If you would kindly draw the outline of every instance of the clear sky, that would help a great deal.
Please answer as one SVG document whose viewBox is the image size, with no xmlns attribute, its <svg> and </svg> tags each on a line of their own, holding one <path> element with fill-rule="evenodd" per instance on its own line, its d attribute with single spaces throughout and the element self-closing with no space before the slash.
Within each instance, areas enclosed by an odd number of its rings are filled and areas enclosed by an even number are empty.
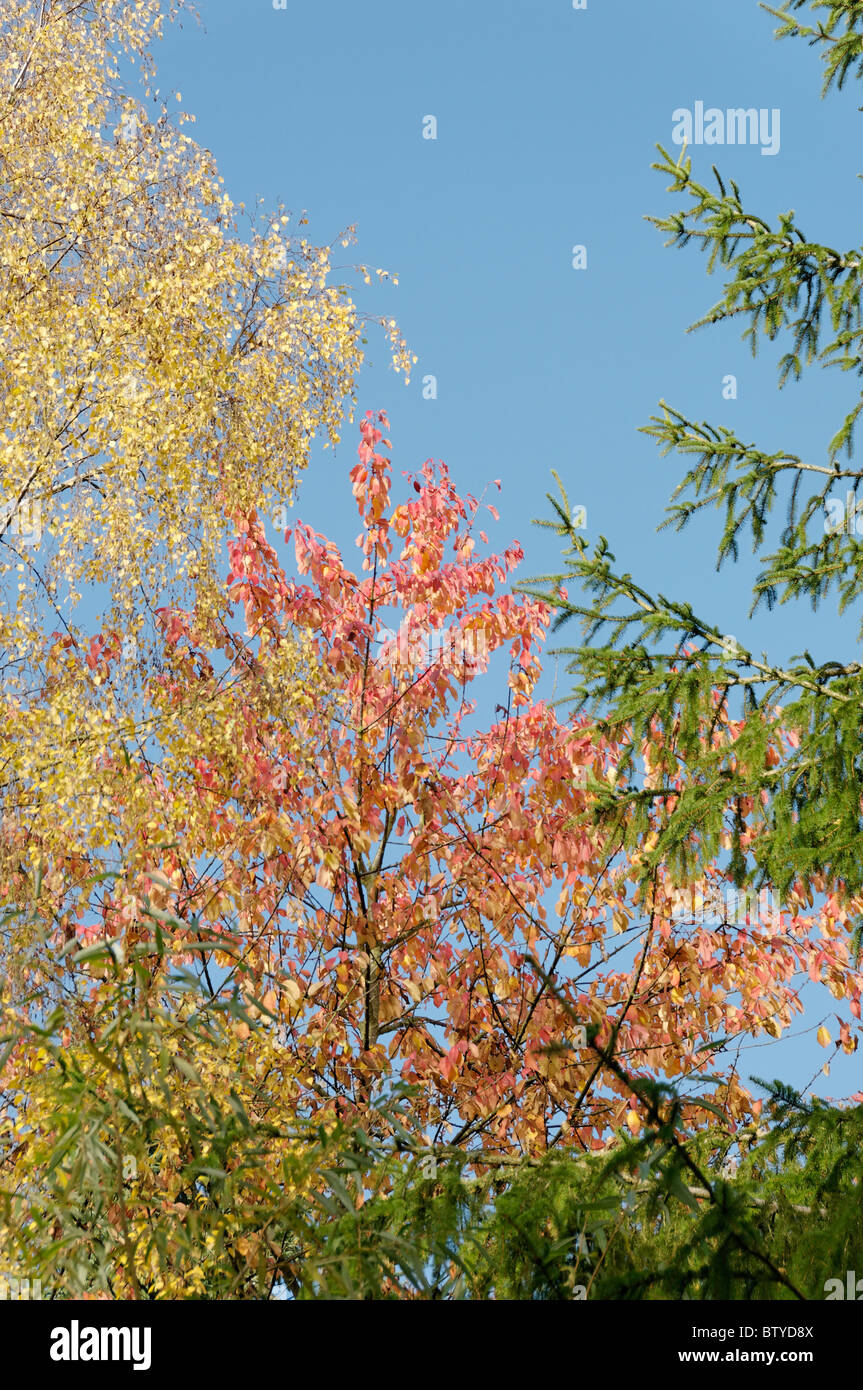
<svg viewBox="0 0 863 1390">
<path fill-rule="evenodd" d="M 203 29 L 189 21 L 169 31 L 157 54 L 161 93 L 178 90 L 198 124 L 186 130 L 213 151 L 233 200 L 306 210 L 311 240 L 328 243 L 356 222 L 359 245 L 342 256 L 398 272 L 400 284 L 364 290 L 363 308 L 395 317 L 419 359 L 409 387 L 388 368 L 384 340 L 374 335 L 359 392 L 359 409 L 388 410 L 396 476 L 431 457 L 445 459 L 460 490 L 477 492 L 499 476 L 501 525 L 486 526 L 496 549 L 517 538 L 525 547 L 524 577 L 559 568 L 556 541 L 529 523 L 546 512 L 552 467 L 587 511 L 587 538 L 605 534 L 621 566 L 652 591 L 680 598 L 748 646 L 781 660 L 807 646 L 817 660 L 853 658 L 858 618 L 788 608 L 747 621 L 751 580 L 760 566 L 744 553 L 738 566 L 714 571 L 718 516 L 710 514 L 681 534 L 656 530 L 682 465 L 638 432 L 663 397 L 691 417 L 736 429 L 746 440 L 819 462 L 857 386 L 852 377 L 818 370 L 778 392 L 775 365 L 781 349 L 766 344 L 754 362 L 735 325 L 685 333 L 721 294 L 695 247 L 672 251 L 644 217 L 673 209 L 662 175 L 650 170 L 657 142 L 671 150 L 676 110 L 741 107 L 780 112 L 777 152 L 764 155 L 761 144 L 693 146 L 693 172 L 707 181 L 712 162 L 738 182 L 746 204 L 770 221 L 792 207 L 807 236 L 844 250 L 858 238 L 861 190 L 856 159 L 860 95 L 855 83 L 821 101 L 821 60 L 803 42 L 773 40 L 774 20 L 752 0 L 591 0 L 577 11 L 569 0 L 286 0 L 198 0 Z M 356 460 L 356 430 L 346 430 L 339 450 L 319 454 L 302 483 L 295 514 L 349 549 L 359 525 L 345 475 Z M 750 1069 L 804 1083 L 823 1056 L 809 1035 L 798 1044 L 750 1053 Z M 841 1058 L 820 1090 L 831 1093 L 861 1089 L 859 1060 Z M 737 376 L 737 400 L 723 399 L 723 378 Z M 575 245 L 587 247 L 587 269 L 572 268 Z M 822 990 L 820 1013 L 805 1020 L 813 1031 L 832 1001 Z M 437 400 L 422 396 L 425 376 L 437 377 Z M 437 121 L 437 139 L 422 138 L 429 115 Z"/>
</svg>

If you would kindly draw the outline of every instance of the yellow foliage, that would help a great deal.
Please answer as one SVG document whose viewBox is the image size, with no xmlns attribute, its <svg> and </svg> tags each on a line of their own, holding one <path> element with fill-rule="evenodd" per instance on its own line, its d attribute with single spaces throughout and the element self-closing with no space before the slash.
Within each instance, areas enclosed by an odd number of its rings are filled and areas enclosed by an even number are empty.
<svg viewBox="0 0 863 1390">
<path fill-rule="evenodd" d="M 75 829 L 90 848 L 105 848 L 104 821 L 112 791 L 99 775 L 105 745 L 143 749 L 155 725 L 141 710 L 141 690 L 153 666 L 155 611 L 194 592 L 200 621 L 212 620 L 223 601 L 224 541 L 229 515 L 255 508 L 279 530 L 315 435 L 335 444 L 345 399 L 353 403 L 363 328 L 346 287 L 330 283 L 329 251 L 294 235 L 283 209 L 256 221 L 231 201 L 212 157 L 187 134 L 188 115 L 145 103 L 121 84 L 121 58 L 139 59 L 146 82 L 153 80 L 148 47 L 163 29 L 161 0 L 91 0 L 85 5 L 41 5 L 38 0 L 18 0 L 0 26 L 0 187 L 4 217 L 0 253 L 0 634 L 5 663 L 0 738 L 8 814 L 25 808 L 35 853 L 58 828 Z M 91 633 L 75 625 L 78 602 L 98 584 L 105 598 L 104 628 L 117 636 L 113 652 L 85 663 Z M 409 371 L 410 359 L 392 319 L 382 320 L 397 369 Z"/>
</svg>

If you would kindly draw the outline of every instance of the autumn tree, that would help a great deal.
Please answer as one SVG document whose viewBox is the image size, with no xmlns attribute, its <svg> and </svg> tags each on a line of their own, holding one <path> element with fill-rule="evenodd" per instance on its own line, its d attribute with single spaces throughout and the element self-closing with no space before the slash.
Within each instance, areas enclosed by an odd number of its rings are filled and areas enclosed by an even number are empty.
<svg viewBox="0 0 863 1390">
<path fill-rule="evenodd" d="M 550 607 L 504 587 L 522 557 L 518 544 L 488 555 L 480 498 L 460 495 L 444 465 L 426 463 L 395 502 L 384 417 L 365 417 L 351 485 L 360 515 L 359 570 L 349 570 L 336 546 L 301 521 L 291 531 L 298 577 L 289 579 L 256 511 L 235 514 L 224 607 L 161 608 L 162 649 L 143 706 L 154 730 L 144 749 L 104 750 L 102 844 L 90 851 L 57 830 L 32 875 L 19 870 L 2 881 L 8 970 L 3 997 L 4 1120 L 0 1132 L 0 1190 L 22 1262 L 29 1248 L 60 1275 L 77 1250 L 78 1287 L 163 1297 L 179 1291 L 261 1298 L 283 1279 L 298 1297 L 377 1286 L 387 1296 L 452 1296 L 551 1278 L 551 1249 L 538 1268 L 502 1265 L 501 1234 L 518 1204 L 522 1168 L 547 1158 L 561 1244 L 604 1228 L 588 1199 L 599 1170 L 581 1163 L 644 1144 L 672 1201 L 693 1183 L 686 1143 L 708 1143 L 712 1162 L 763 1110 L 742 1085 L 736 1051 L 749 1038 L 781 1035 L 799 1011 L 802 981 L 819 981 L 859 1017 L 860 980 L 830 909 L 765 918 L 719 899 L 699 914 L 660 869 L 645 882 L 641 860 L 593 823 L 591 802 L 619 777 L 620 749 L 579 716 L 562 723 L 535 692 Z M 102 630 L 81 650 L 57 642 L 61 661 L 110 676 L 118 644 Z M 92 1196 L 125 1155 L 135 1157 L 138 1187 Z M 65 1207 L 65 1244 L 47 1219 L 63 1191 L 90 1196 Z M 765 1270 L 755 1232 L 739 1223 L 736 1250 Z M 483 685 L 502 702 L 487 721 L 475 701 Z M 857 1033 L 839 1016 L 837 1048 L 853 1051 Z M 642 750 L 645 776 L 665 751 L 661 738 Z M 533 1205 L 522 1232 L 529 1253 L 538 1238 Z M 570 1260 L 547 1286 L 560 1290 L 576 1277 Z M 61 1144 L 82 1123 L 90 1146 Z M 337 1150 L 308 1138 L 323 1123 Z M 571 1163 L 565 1183 L 554 1167 L 555 1154 Z M 419 1200 L 430 1203 L 425 1224 L 415 1225 Z M 409 1084 L 408 1109 L 389 1104 Z M 482 1230 L 480 1264 L 467 1260 Z M 708 1178 L 711 1207 L 723 1191 Z"/>
<path fill-rule="evenodd" d="M 734 709 L 734 691 L 758 686 L 746 652 L 707 659 L 718 633 L 613 574 L 606 543 L 588 560 L 561 506 L 557 522 L 573 545 L 571 573 L 613 597 L 636 598 L 651 636 L 675 633 L 674 651 L 656 659 L 643 642 L 584 655 L 598 705 L 564 720 L 538 695 L 541 645 L 554 615 L 581 612 L 559 580 L 538 595 L 511 590 L 522 547 L 486 554 L 485 499 L 459 493 L 445 466 L 426 463 L 394 502 L 386 416 L 365 416 L 351 485 L 361 520 L 357 571 L 328 539 L 302 522 L 290 529 L 298 575 L 288 578 L 275 539 L 315 434 L 335 439 L 360 359 L 360 318 L 346 291 L 330 284 L 330 253 L 289 235 L 283 210 L 246 234 L 210 159 L 163 110 L 154 122 L 120 83 L 121 53 L 143 62 L 162 21 L 157 1 L 66 3 L 18 3 L 0 25 L 3 336 L 3 489 L 4 794 L 0 860 L 0 1237 L 21 1272 L 45 1272 L 68 1293 L 122 1297 L 340 1295 L 559 1296 L 612 1244 L 602 1214 L 646 1164 L 658 1180 L 618 1228 L 596 1289 L 623 1288 L 662 1195 L 689 1211 L 657 1249 L 652 1288 L 677 1294 L 720 1287 L 792 1289 L 746 1190 L 737 1201 L 715 1170 L 731 1146 L 757 1138 L 765 1107 L 743 1087 L 738 1048 L 789 1028 L 807 978 L 837 1000 L 836 1049 L 856 1048 L 861 984 L 845 925 L 861 903 L 844 861 L 854 787 L 836 812 L 830 862 L 804 857 L 788 883 L 779 871 L 808 812 L 791 774 L 834 779 L 850 745 L 854 670 L 820 672 L 800 700 L 833 691 L 827 704 L 776 706 L 786 687 L 763 671 L 767 695 Z M 728 263 L 741 256 L 737 292 L 755 314 L 752 271 L 819 271 L 831 307 L 846 273 L 785 227 L 776 235 L 696 186 L 685 161 L 672 167 Z M 786 890 L 780 917 L 727 896 L 745 883 L 747 855 Z M 837 1251 L 848 1232 L 835 1218 L 856 1172 L 844 1170 L 824 1246 Z M 825 1129 L 811 1186 L 820 1212 L 832 1139 Z M 692 1267 L 700 1240 L 736 1261 Z M 85 589 L 105 606 L 90 618 L 77 607 Z M 837 750 L 814 772 L 829 725 Z M 781 276 L 768 306 L 795 301 Z M 391 326 L 396 365 L 409 363 Z"/>
<path fill-rule="evenodd" d="M 102 1034 L 122 1038 L 128 1016 L 171 1039 L 189 1025 L 176 1003 L 173 974 L 154 947 L 144 996 L 134 974 L 119 996 L 103 960 L 71 958 L 91 941 L 63 909 L 78 891 L 104 895 L 116 768 L 146 757 L 154 731 L 148 685 L 158 665 L 159 607 L 184 598 L 215 619 L 226 598 L 218 577 L 231 512 L 255 505 L 279 514 L 289 506 L 315 437 L 335 444 L 344 408 L 350 412 L 366 326 L 346 286 L 333 282 L 333 247 L 315 247 L 282 206 L 263 216 L 231 201 L 212 157 L 187 133 L 192 116 L 174 115 L 154 91 L 153 42 L 184 7 L 152 0 L 14 0 L 0 15 L 0 401 L 0 650 L 2 657 L 0 880 L 3 1031 L 2 1160 L 8 1198 L 29 1191 L 53 1156 L 52 1116 L 68 1117 L 75 1086 L 84 1111 L 69 1134 L 87 1132 L 86 1115 L 106 1115 L 99 1085 L 116 1071 L 97 1046 Z M 95 1148 L 75 1152 L 85 1168 L 49 1170 L 90 1195 L 105 1184 L 103 1133 L 89 1126 Z M 230 1069 L 220 1038 L 201 1033 L 200 1078 L 188 1113 Z M 180 1179 L 169 1149 L 148 1173 L 167 1201 Z M 411 365 L 393 320 L 380 320 L 398 371 Z M 175 1270 L 161 1269 L 165 1287 L 196 1264 L 180 1239 Z M 50 1126 L 20 1148 L 27 1112 Z M 82 1268 L 91 1279 L 90 1257 L 104 1229 L 94 1220 Z M 199 1133 L 222 1134 L 218 1115 L 197 1121 Z M 82 1215 L 70 1207 L 60 1249 Z M 44 1205 L 58 1194 L 47 1178 L 39 1193 Z M 170 707 L 158 711 L 164 744 Z M 199 720 L 218 720 L 218 701 Z M 129 1063 L 140 1038 L 130 1028 Z M 144 1110 L 159 1099 L 137 1092 Z M 167 1042 L 145 1055 L 163 1059 Z M 138 63 L 143 86 L 130 80 Z"/>
<path fill-rule="evenodd" d="M 281 207 L 266 216 L 233 203 L 211 157 L 187 132 L 192 116 L 176 115 L 154 95 L 150 45 L 161 33 L 166 11 L 158 0 L 14 0 L 0 20 L 0 405 L 0 632 L 4 685 L 0 738 L 4 819 L 30 825 L 23 861 L 33 868 L 39 838 L 62 826 L 76 825 L 82 847 L 99 844 L 102 804 L 99 764 L 106 746 L 146 744 L 139 697 L 154 655 L 155 609 L 184 595 L 211 609 L 223 600 L 216 582 L 229 512 L 255 506 L 270 514 L 289 505 L 315 436 L 336 442 L 342 410 L 353 396 L 364 325 L 346 287 L 332 282 L 332 248 L 313 246 Z M 101 608 L 118 652 L 107 682 L 93 653 L 88 667 L 57 654 L 81 648 L 84 597 Z M 410 366 L 393 321 L 386 320 L 397 369 Z M 124 77 L 137 61 L 142 69 L 142 92 Z"/>
<path fill-rule="evenodd" d="M 641 865 L 651 846 L 623 855 L 622 842 L 591 825 L 592 801 L 618 782 L 621 750 L 580 717 L 562 723 L 535 692 L 550 607 L 501 588 L 522 557 L 519 545 L 486 556 L 480 499 L 459 494 L 445 466 L 424 465 L 404 502 L 391 503 L 391 463 L 380 450 L 386 420 L 366 417 L 351 483 L 363 524 L 358 541 L 364 570 L 350 571 L 335 545 L 301 522 L 292 531 L 300 582 L 289 580 L 256 512 L 237 515 L 226 591 L 245 616 L 240 628 L 204 610 L 163 609 L 163 669 L 150 684 L 154 735 L 144 756 L 116 755 L 103 762 L 104 838 L 117 852 L 56 858 L 38 885 L 13 875 L 5 890 L 34 905 L 71 950 L 105 940 L 126 953 L 147 930 L 141 908 L 171 915 L 174 957 L 190 965 L 202 930 L 225 943 L 213 953 L 207 986 L 214 998 L 228 992 L 267 1012 L 293 1057 L 308 1112 L 359 1116 L 395 1080 L 418 1085 L 417 1132 L 442 1144 L 532 1154 L 553 1146 L 602 1147 L 623 1120 L 637 1133 L 645 1114 L 632 1087 L 633 1076 L 687 1078 L 735 1124 L 750 1114 L 736 1066 L 714 1073 L 720 1047 L 753 1035 L 781 1036 L 799 1010 L 802 979 L 819 980 L 859 1017 L 860 981 L 829 903 L 820 915 L 788 910 L 778 921 L 727 904 L 694 914 L 661 869 L 645 884 Z M 503 699 L 489 723 L 480 720 L 473 692 L 479 678 Z M 681 1113 L 684 1124 L 700 1128 L 706 1114 L 694 1092 Z M 93 639 L 107 681 L 116 652 L 100 633 Z M 660 740 L 641 750 L 648 777 L 666 751 Z M 842 1018 L 838 1046 L 853 1051 L 855 1034 Z"/>
</svg>

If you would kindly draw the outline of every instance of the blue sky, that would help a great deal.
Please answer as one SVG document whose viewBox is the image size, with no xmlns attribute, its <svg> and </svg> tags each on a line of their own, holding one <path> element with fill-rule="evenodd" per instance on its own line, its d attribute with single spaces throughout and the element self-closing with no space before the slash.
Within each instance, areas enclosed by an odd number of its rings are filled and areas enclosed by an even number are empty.
<svg viewBox="0 0 863 1390">
<path fill-rule="evenodd" d="M 351 222 L 358 226 L 358 246 L 340 255 L 399 273 L 400 284 L 364 291 L 364 308 L 396 317 L 419 359 L 409 387 L 388 368 L 384 343 L 373 336 L 358 404 L 390 413 L 396 470 L 443 457 L 459 483 L 474 490 L 502 477 L 500 546 L 517 536 L 526 547 L 525 575 L 559 567 L 556 541 L 528 524 L 545 511 L 551 467 L 562 475 L 573 501 L 587 505 L 587 536 L 605 534 L 622 564 L 651 587 L 686 599 L 741 640 L 781 655 L 799 650 L 802 622 L 814 656 L 846 654 L 857 624 L 787 609 L 747 625 L 752 562 L 715 574 L 715 514 L 682 534 L 655 531 L 681 466 L 638 432 L 663 397 L 693 417 L 727 425 L 766 448 L 786 448 L 819 462 L 855 382 L 820 370 L 778 392 L 774 350 L 767 344 L 754 362 L 735 325 L 685 333 L 722 291 L 696 249 L 670 250 L 644 216 L 672 210 L 663 175 L 650 170 L 657 142 L 672 148 L 673 111 L 695 104 L 781 109 L 781 148 L 772 158 L 755 146 L 694 147 L 694 173 L 708 177 L 711 160 L 738 181 L 747 203 L 767 218 L 793 207 L 808 235 L 839 247 L 853 245 L 861 205 L 852 131 L 859 96 L 853 88 L 820 100 L 820 61 L 803 43 L 772 39 L 773 20 L 752 0 L 730 0 L 709 10 L 688 0 L 592 0 L 579 12 L 566 0 L 441 0 L 433 6 L 394 0 L 319 0 L 274 11 L 271 0 L 198 0 L 204 30 L 189 21 L 170 31 L 159 53 L 161 91 L 180 89 L 184 108 L 197 114 L 196 138 L 214 152 L 234 200 L 277 202 L 308 214 L 312 240 L 331 241 Z M 354 503 L 333 486 L 355 462 L 356 435 L 348 429 L 338 454 L 323 453 L 303 481 L 298 512 L 347 545 L 356 533 Z M 738 377 L 738 400 L 723 400 L 721 383 L 728 372 Z M 587 246 L 587 270 L 572 269 L 572 246 Z M 437 140 L 422 139 L 425 115 L 438 119 Z M 437 376 L 438 399 L 423 399 L 425 375 Z"/>
<path fill-rule="evenodd" d="M 759 566 L 744 553 L 738 566 L 715 573 L 717 517 L 712 513 L 682 534 L 656 530 L 682 465 L 638 432 L 663 397 L 690 417 L 733 428 L 749 441 L 818 461 L 856 391 L 853 378 L 815 370 L 780 393 L 770 344 L 753 360 L 735 325 L 685 333 L 722 292 L 696 249 L 664 249 L 662 235 L 643 219 L 676 206 L 652 165 L 657 142 L 672 148 L 673 112 L 696 105 L 781 110 L 781 148 L 769 157 L 757 146 L 693 147 L 693 172 L 707 181 L 711 162 L 739 183 L 746 204 L 770 221 L 792 207 L 808 236 L 844 250 L 858 234 L 861 191 L 855 159 L 859 95 L 853 84 L 821 101 L 821 60 L 804 43 L 773 40 L 774 21 L 752 0 L 725 0 L 721 7 L 685 0 L 590 0 L 582 11 L 567 0 L 363 0 L 292 0 L 280 11 L 268 0 L 197 0 L 204 29 L 191 22 L 169 30 L 157 55 L 161 93 L 181 90 L 183 107 L 198 117 L 190 132 L 214 153 L 233 200 L 306 210 L 311 240 L 330 243 L 347 224 L 357 223 L 358 245 L 343 257 L 399 273 L 399 284 L 364 290 L 363 308 L 395 317 L 419 359 L 408 387 L 388 368 L 384 340 L 373 336 L 359 391 L 359 408 L 388 410 L 396 473 L 444 458 L 459 488 L 477 493 L 499 476 L 501 524 L 487 528 L 496 549 L 518 537 L 526 549 L 524 576 L 560 569 L 557 541 L 529 524 L 547 509 L 552 467 L 562 475 L 572 501 L 587 506 L 587 538 L 605 534 L 621 565 L 649 589 L 682 599 L 746 645 L 782 660 L 806 645 L 817 660 L 851 659 L 858 619 L 791 607 L 747 621 L 752 579 Z M 347 428 L 337 452 L 319 452 L 301 486 L 295 514 L 349 549 L 359 525 L 345 475 L 356 459 L 357 432 Z M 823 1055 L 810 1036 L 782 1047 L 782 1074 L 806 1082 Z M 860 1089 L 857 1058 L 839 1059 L 821 1091 Z M 778 1047 L 751 1054 L 755 1071 L 779 1070 Z M 722 399 L 725 375 L 737 375 L 738 399 Z M 571 266 L 575 244 L 587 247 L 587 269 Z M 437 400 L 422 398 L 425 375 L 437 377 Z M 423 121 L 432 114 L 438 138 L 423 139 Z"/>
</svg>

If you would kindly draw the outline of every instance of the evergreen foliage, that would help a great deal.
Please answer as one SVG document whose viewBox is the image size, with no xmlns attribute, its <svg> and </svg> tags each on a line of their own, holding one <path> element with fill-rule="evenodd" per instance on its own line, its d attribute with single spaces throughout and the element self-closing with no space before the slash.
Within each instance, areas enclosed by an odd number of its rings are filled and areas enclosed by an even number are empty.
<svg viewBox="0 0 863 1390">
<path fill-rule="evenodd" d="M 845 654 L 819 665 L 806 650 L 788 660 L 742 648 L 687 602 L 651 592 L 620 567 L 604 536 L 591 549 L 575 527 L 566 491 L 555 474 L 560 495 L 549 495 L 553 516 L 538 522 L 563 539 L 565 572 L 534 578 L 525 588 L 556 609 L 555 631 L 580 618 L 583 642 L 565 650 L 575 682 L 571 699 L 596 713 L 599 731 L 629 738 L 630 768 L 643 740 L 674 732 L 674 752 L 665 751 L 652 786 L 606 786 L 595 804 L 597 816 L 624 825 L 627 846 L 642 845 L 649 831 L 660 829 L 642 857 L 645 877 L 663 862 L 684 880 L 731 839 L 733 879 L 787 890 L 794 882 L 819 876 L 848 903 L 862 888 L 860 703 L 863 696 L 863 664 Z M 834 522 L 838 487 L 857 499 L 863 475 L 855 460 L 855 430 L 863 405 L 861 391 L 833 432 L 822 459 L 806 460 L 791 450 L 769 451 L 741 438 L 730 428 L 696 421 L 664 401 L 645 429 L 662 450 L 682 455 L 687 471 L 673 492 L 664 526 L 679 530 L 705 508 L 716 508 L 721 518 L 717 570 L 749 542 L 762 567 L 752 587 L 752 610 L 805 598 L 817 612 L 829 599 L 841 615 L 859 599 L 863 585 L 863 553 L 853 529 Z M 649 218 L 677 246 L 695 242 L 725 281 L 721 298 L 692 328 L 738 318 L 754 355 L 762 341 L 777 345 L 780 388 L 814 366 L 837 366 L 858 379 L 863 372 L 860 250 L 839 251 L 806 235 L 789 211 L 772 223 L 745 203 L 737 184 L 714 169 L 715 190 L 695 179 L 685 147 L 676 161 L 660 146 L 659 168 L 685 206 L 667 216 Z M 814 26 L 794 18 L 804 0 L 793 0 L 777 11 L 779 37 L 796 35 L 824 48 L 826 89 L 862 72 L 863 12 L 858 4 L 813 0 Z M 793 738 L 781 757 L 774 758 L 768 744 L 779 720 Z M 707 737 L 730 710 L 743 724 L 717 741 Z M 770 521 L 784 507 L 781 533 L 771 549 Z M 744 803 L 753 815 L 754 835 L 741 836 Z M 583 602 L 567 595 L 573 580 L 585 590 Z"/>
</svg>

